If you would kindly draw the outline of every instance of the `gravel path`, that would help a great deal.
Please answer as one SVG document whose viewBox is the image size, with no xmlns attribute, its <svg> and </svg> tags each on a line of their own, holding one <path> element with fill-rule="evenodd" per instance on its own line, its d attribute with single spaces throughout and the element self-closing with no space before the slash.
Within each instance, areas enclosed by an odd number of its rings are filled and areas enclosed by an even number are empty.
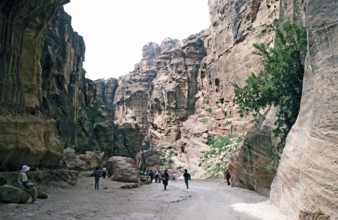
<svg viewBox="0 0 338 220">
<path fill-rule="evenodd" d="M 190 181 L 190 188 L 186 189 L 183 181 L 179 180 L 174 182 L 169 182 L 168 190 L 164 191 L 162 184 L 154 183 L 134 189 L 120 189 L 121 183 L 116 182 L 106 179 L 101 180 L 100 186 L 100 190 L 94 190 L 94 178 L 84 177 L 79 180 L 77 185 L 73 187 L 61 188 L 52 188 L 48 190 L 49 198 L 45 200 L 38 199 L 39 204 L 0 204 L 0 219 L 5 220 L 27 219 L 42 220 L 50 219 L 51 220 L 109 220 L 143 220 L 147 219 L 186 220 L 272 220 L 288 220 L 288 218 L 279 213 L 278 209 L 270 204 L 267 198 L 259 195 L 254 192 L 238 188 L 227 187 L 222 180 L 208 181 Z"/>
</svg>

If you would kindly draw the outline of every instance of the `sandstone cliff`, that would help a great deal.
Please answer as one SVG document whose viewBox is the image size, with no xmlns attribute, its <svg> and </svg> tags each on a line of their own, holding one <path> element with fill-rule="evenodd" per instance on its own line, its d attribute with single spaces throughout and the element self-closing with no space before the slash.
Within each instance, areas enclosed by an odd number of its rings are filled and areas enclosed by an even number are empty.
<svg viewBox="0 0 338 220">
<path fill-rule="evenodd" d="M 278 171 L 271 190 L 271 200 L 294 218 L 307 219 L 338 219 L 338 166 L 337 127 L 338 115 L 335 109 L 338 95 L 337 82 L 337 73 L 338 69 L 337 62 L 338 41 L 337 37 L 338 31 L 338 6 L 337 1 L 327 1 L 309 0 L 303 3 L 299 1 L 286 1 L 283 10 L 288 19 L 304 19 L 307 28 L 308 44 L 308 51 L 306 59 L 304 80 L 301 107 L 298 118 L 288 136 Z"/>
<path fill-rule="evenodd" d="M 0 102 L 0 131 L 0 170 L 18 170 L 22 164 L 27 163 L 34 167 L 57 167 L 63 155 L 64 148 L 88 142 L 92 127 L 91 117 L 89 117 L 88 105 L 93 101 L 95 85 L 91 82 L 85 79 L 85 72 L 82 67 L 85 50 L 83 39 L 71 27 L 71 18 L 62 10 L 62 5 L 69 1 L 64 0 L 42 1 L 9 1 L 5 0 L 0 2 L 0 22 L 2 27 L 0 31 L 0 75 L 1 79 Z"/>
<path fill-rule="evenodd" d="M 233 83 L 242 84 L 249 73 L 261 71 L 260 59 L 254 53 L 253 43 L 262 43 L 274 47 L 274 31 L 272 23 L 278 17 L 281 22 L 292 20 L 305 24 L 308 36 L 308 50 L 300 114 L 288 137 L 287 142 L 270 195 L 272 200 L 293 218 L 310 219 L 338 219 L 337 183 L 338 177 L 337 169 L 336 118 L 335 106 L 338 89 L 336 85 L 337 27 L 338 4 L 333 0 L 289 0 L 281 1 L 265 0 L 209 0 L 211 27 L 180 41 L 168 37 L 161 44 L 149 43 L 143 47 L 143 58 L 135 67 L 134 71 L 117 79 L 98 80 L 93 82 L 85 78 L 85 71 L 82 66 L 85 50 L 84 41 L 71 27 L 71 17 L 63 11 L 62 6 L 67 0 L 36 1 L 20 0 L 3 0 L 0 4 L 0 65 L 0 170 L 17 170 L 24 162 L 39 168 L 66 167 L 70 169 L 90 169 L 103 163 L 109 156 L 124 156 L 135 158 L 140 168 L 165 167 L 179 170 L 187 167 L 196 178 L 204 178 L 209 176 L 205 168 L 219 164 L 225 164 L 229 156 L 239 149 L 232 145 L 233 150 L 210 162 L 202 159 L 209 149 L 208 142 L 211 137 L 242 137 L 247 133 L 238 157 L 237 184 L 267 195 L 275 173 L 266 171 L 271 161 L 265 147 L 276 143 L 272 134 L 274 118 L 273 111 L 268 111 L 265 119 L 252 126 L 251 116 L 240 118 L 233 101 Z M 79 155 L 75 152 L 87 150 L 99 152 Z"/>
</svg>

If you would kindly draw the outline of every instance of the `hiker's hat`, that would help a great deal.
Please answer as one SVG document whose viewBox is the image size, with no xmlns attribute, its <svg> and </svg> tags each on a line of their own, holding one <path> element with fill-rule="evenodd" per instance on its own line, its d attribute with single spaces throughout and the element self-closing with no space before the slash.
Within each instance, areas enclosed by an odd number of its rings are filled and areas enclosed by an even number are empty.
<svg viewBox="0 0 338 220">
<path fill-rule="evenodd" d="M 23 165 L 21 171 L 25 172 L 30 170 L 30 167 L 26 165 Z"/>
</svg>

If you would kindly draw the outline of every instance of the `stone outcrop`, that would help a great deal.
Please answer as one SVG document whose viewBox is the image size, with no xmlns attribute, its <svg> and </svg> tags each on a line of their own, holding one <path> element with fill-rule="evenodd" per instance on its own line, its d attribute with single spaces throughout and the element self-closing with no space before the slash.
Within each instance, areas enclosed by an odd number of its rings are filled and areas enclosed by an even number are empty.
<svg viewBox="0 0 338 220">
<path fill-rule="evenodd" d="M 274 40 L 274 30 L 273 21 L 279 16 L 279 2 L 272 3 L 268 4 L 267 1 L 252 0 L 246 1 L 230 1 L 214 0 L 209 2 L 211 26 L 209 29 L 209 34 L 206 40 L 206 48 L 208 48 L 208 54 L 203 61 L 204 68 L 201 68 L 199 85 L 200 91 L 204 95 L 202 104 L 215 108 L 222 108 L 229 116 L 238 117 L 236 109 L 233 103 L 233 83 L 237 83 L 242 86 L 249 73 L 261 71 L 260 58 L 255 52 L 256 50 L 253 46 L 254 43 L 263 43 L 269 46 L 273 46 Z"/>
<path fill-rule="evenodd" d="M 302 5 L 304 9 L 308 40 L 308 50 L 306 58 L 302 100 L 299 115 L 287 138 L 285 146 L 276 177 L 273 183 L 270 196 L 273 203 L 277 204 L 283 211 L 294 218 L 307 219 L 338 219 L 338 166 L 337 127 L 338 115 L 336 110 L 338 101 L 337 76 L 338 69 L 337 62 L 338 41 L 337 37 L 338 31 L 338 5 L 336 1 L 329 0 L 325 1 L 309 0 Z M 290 18 L 299 16 L 291 10 Z M 296 1 L 285 1 L 289 3 Z"/>
<path fill-rule="evenodd" d="M 21 163 L 29 164 L 32 166 L 36 166 L 42 164 L 47 167 L 57 165 L 63 154 L 63 147 L 56 136 L 55 120 L 51 119 L 47 120 L 43 117 L 29 116 L 0 116 L 0 148 L 2 153 L 0 155 L 0 169 L 12 169 L 19 170 Z"/>
<path fill-rule="evenodd" d="M 271 184 L 276 173 L 275 162 L 272 156 L 276 154 L 273 150 L 277 145 L 279 140 L 275 136 L 273 132 L 275 128 L 274 121 L 276 118 L 275 109 L 268 109 L 251 128 L 246 135 L 242 146 L 237 158 L 237 165 L 235 173 L 235 185 L 255 191 L 265 196 L 269 196 Z"/>
</svg>

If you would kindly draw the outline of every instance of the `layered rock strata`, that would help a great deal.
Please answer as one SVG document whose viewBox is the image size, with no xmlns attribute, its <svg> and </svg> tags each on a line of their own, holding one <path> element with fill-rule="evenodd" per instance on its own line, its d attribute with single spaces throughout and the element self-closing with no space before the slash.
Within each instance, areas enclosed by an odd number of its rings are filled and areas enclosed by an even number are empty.
<svg viewBox="0 0 338 220">
<path fill-rule="evenodd" d="M 3 0 L 0 4 L 0 23 L 1 27 L 0 34 L 0 75 L 1 79 L 0 94 L 0 116 L 1 120 L 0 149 L 3 153 L 0 157 L 0 170 L 18 170 L 22 164 L 29 164 L 34 167 L 57 167 L 65 147 L 74 147 L 74 145 L 88 143 L 93 125 L 91 121 L 88 107 L 93 100 L 93 92 L 96 86 L 91 82 L 85 79 L 85 73 L 82 67 L 85 49 L 83 40 L 71 27 L 71 18 L 62 10 L 62 5 L 68 2 L 67 0 L 37 1 L 16 0 L 12 1 Z"/>
</svg>

